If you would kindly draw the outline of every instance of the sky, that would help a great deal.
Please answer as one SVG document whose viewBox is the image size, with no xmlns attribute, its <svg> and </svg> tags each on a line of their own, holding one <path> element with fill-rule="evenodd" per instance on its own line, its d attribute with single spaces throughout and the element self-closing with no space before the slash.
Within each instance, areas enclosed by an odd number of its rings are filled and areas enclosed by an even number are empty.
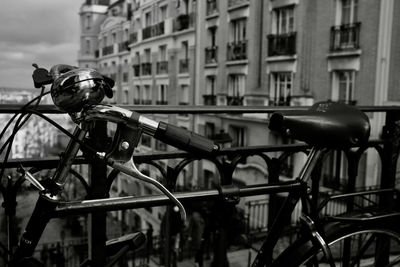
<svg viewBox="0 0 400 267">
<path fill-rule="evenodd" d="M 1 0 L 0 17 L 0 87 L 34 88 L 31 75 L 33 70 L 32 63 L 36 63 L 41 67 L 49 69 L 56 64 L 64 64 L 77 65 L 77 58 L 79 47 L 79 9 L 84 0 Z"/>
</svg>

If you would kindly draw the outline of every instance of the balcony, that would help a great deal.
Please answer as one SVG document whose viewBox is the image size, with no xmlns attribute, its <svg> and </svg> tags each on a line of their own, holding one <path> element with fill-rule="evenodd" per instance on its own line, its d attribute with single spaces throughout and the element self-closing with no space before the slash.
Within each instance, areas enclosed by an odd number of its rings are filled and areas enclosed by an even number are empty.
<svg viewBox="0 0 400 267">
<path fill-rule="evenodd" d="M 213 46 L 205 48 L 205 63 L 207 64 L 211 64 L 219 62 L 217 61 L 218 51 L 218 47 L 216 46 Z"/>
<path fill-rule="evenodd" d="M 217 103 L 216 99 L 217 101 L 216 95 L 210 94 L 212 95 L 203 95 L 203 104 L 206 105 L 213 105 L 213 106 L 217 104 Z"/>
<path fill-rule="evenodd" d="M 358 23 L 348 24 L 337 26 L 331 26 L 331 37 L 330 52 L 337 52 L 349 50 L 355 50 L 360 48 L 360 30 L 361 24 L 359 21 Z"/>
<path fill-rule="evenodd" d="M 230 106 L 243 106 L 243 102 L 244 98 L 243 96 L 227 96 L 227 105 Z"/>
<path fill-rule="evenodd" d="M 267 36 L 268 40 L 268 56 L 283 56 L 287 55 L 288 56 L 296 54 L 296 32 L 291 32 L 293 33 L 283 34 L 272 34 Z"/>
<path fill-rule="evenodd" d="M 127 41 L 123 42 L 122 42 L 118 44 L 118 51 L 119 53 L 127 51 L 129 51 L 129 42 Z"/>
<path fill-rule="evenodd" d="M 152 100 L 145 99 L 141 99 L 135 98 L 133 102 L 134 102 L 135 105 L 150 105 L 152 104 Z"/>
<path fill-rule="evenodd" d="M 156 105 L 168 105 L 168 101 L 166 100 L 157 100 L 156 103 Z"/>
<path fill-rule="evenodd" d="M 158 36 L 163 35 L 165 32 L 165 22 L 163 21 L 161 22 L 151 26 L 145 27 L 147 28 L 142 29 L 142 38 L 143 40 Z"/>
<path fill-rule="evenodd" d="M 108 46 L 106 46 L 102 48 L 102 56 L 106 56 L 114 53 L 114 46 L 112 45 Z"/>
<path fill-rule="evenodd" d="M 206 14 L 208 16 L 210 16 L 218 13 L 218 0 L 209 0 L 207 1 Z"/>
<path fill-rule="evenodd" d="M 132 66 L 133 68 L 133 74 L 135 77 L 139 77 L 140 75 L 140 64 L 136 64 Z"/>
<path fill-rule="evenodd" d="M 148 244 L 135 252 L 134 257 L 129 253 L 121 261 L 125 262 L 146 263 L 139 266 L 151 266 L 146 264 L 147 258 L 157 266 L 166 266 L 165 262 L 173 263 L 168 266 L 193 266 L 192 247 L 179 246 L 180 257 L 172 257 L 175 250 L 170 245 L 174 239 L 170 233 L 177 230 L 179 221 L 173 219 L 173 210 L 167 208 L 171 203 L 164 195 L 151 196 L 138 194 L 134 182 L 127 184 L 126 179 L 118 178 L 118 183 L 108 171 L 104 161 L 80 156 L 73 161 L 75 171 L 71 173 L 63 192 L 66 198 L 76 193 L 78 199 L 63 199 L 57 206 L 49 216 L 62 217 L 51 222 L 62 220 L 60 226 L 65 227 L 65 234 L 52 235 L 50 240 L 40 244 L 35 251 L 35 257 L 42 261 L 49 261 L 54 255 L 61 256 L 57 266 L 78 266 L 77 262 L 86 257 L 89 250 L 93 254 L 92 261 L 106 262 L 102 253 L 105 249 L 105 234 L 100 234 L 94 238 L 92 233 L 103 233 L 110 230 L 118 236 L 138 231 L 145 233 L 148 238 Z M 252 155 L 262 155 L 262 164 L 268 167 L 268 181 L 264 175 L 262 183 L 236 186 L 231 179 L 227 179 L 225 186 L 210 189 L 208 181 L 220 181 L 216 173 L 204 178 L 204 183 L 193 187 L 187 184 L 182 187 L 176 184 L 177 177 L 184 172 L 184 164 L 193 161 L 193 154 L 173 151 L 134 153 L 132 159 L 142 167 L 156 167 L 160 170 L 161 181 L 172 188 L 178 198 L 184 200 L 189 214 L 193 212 L 190 207 L 197 204 L 205 210 L 204 223 L 206 227 L 212 222 L 215 228 L 207 236 L 209 242 L 200 256 L 204 258 L 207 266 L 223 266 L 218 260 L 222 256 L 229 257 L 230 253 L 242 252 L 242 255 L 247 255 L 250 247 L 256 246 L 266 233 L 277 210 L 280 202 L 279 193 L 287 191 L 278 191 L 272 179 L 278 179 L 281 173 L 287 173 L 287 167 L 291 170 L 298 165 L 287 164 L 287 157 L 281 155 L 297 155 L 303 160 L 304 153 L 310 148 L 306 145 L 298 143 L 289 145 L 271 145 L 261 144 L 256 146 L 221 148 L 217 156 L 211 159 L 216 162 L 214 169 L 225 177 L 230 177 L 237 167 L 236 163 Z M 19 229 L 25 225 L 17 223 L 27 218 L 20 211 L 28 210 L 26 204 L 37 198 L 38 192 L 29 186 L 23 186 L 19 175 L 10 175 L 8 179 L 3 179 L 0 184 L 2 217 L 4 226 L 0 228 L 0 234 L 11 243 L 2 242 L 2 252 L 9 244 L 12 248 L 18 239 Z M 385 188 L 391 184 L 396 184 L 397 153 L 400 149 L 398 141 L 400 107 L 374 107 L 363 107 L 366 112 L 386 114 L 386 125 L 379 125 L 388 130 L 383 138 L 372 140 L 367 144 L 368 149 L 376 153 L 377 162 L 382 168 L 377 183 Z M 144 114 L 160 113 L 169 114 L 173 113 L 220 114 L 243 114 L 256 112 L 271 113 L 275 111 L 288 111 L 288 108 L 268 107 L 257 109 L 245 107 L 224 107 L 200 108 L 187 106 L 183 111 L 181 107 L 141 107 L 133 106 L 128 108 Z M 345 192 L 357 192 L 361 190 L 353 185 L 361 178 L 357 176 L 359 154 L 358 148 L 354 148 L 346 155 L 352 155 L 350 159 L 343 155 L 336 162 L 346 162 L 347 172 L 344 183 L 342 177 L 328 176 L 331 185 Z M 21 165 L 32 170 L 49 170 L 59 165 L 59 156 L 47 156 L 49 157 L 12 159 L 0 166 L 7 168 L 8 174 Z M 135 223 L 148 219 L 151 214 L 143 208 L 157 207 L 164 208 L 159 212 L 161 226 L 161 218 L 172 218 L 159 229 L 142 229 Z M 341 199 L 321 205 L 321 216 L 338 214 L 352 208 L 347 206 L 349 202 Z M 290 243 L 298 233 L 299 221 L 293 217 L 288 220 L 282 241 Z M 312 196 L 315 203 L 321 203 L 330 198 L 333 191 L 328 190 Z M 14 114 L 20 111 L 22 106 L 5 105 L 0 107 L 1 113 Z M 107 139 L 96 140 L 94 144 L 100 147 L 109 140 L 105 133 L 105 128 L 94 128 L 99 137 L 104 135 Z M 353 199 L 356 207 L 376 200 L 362 196 Z M 228 258 L 234 266 L 247 266 L 248 257 L 241 259 Z M 38 109 L 45 113 L 61 113 L 53 106 L 44 106 Z M 230 243 L 236 237 L 245 237 L 246 243 Z M 172 160 L 178 164 L 160 165 L 159 160 Z M 2 253 L 0 259 L 0 266 L 6 266 L 6 254 Z M 199 173 L 206 170 L 209 157 L 199 169 Z M 94 211 L 92 220 L 88 220 L 86 214 L 90 211 Z M 291 188 L 298 185 L 287 180 L 286 185 Z M 112 198 L 102 199 L 109 189 Z M 243 204 L 235 206 L 235 199 L 239 197 Z M 151 146 L 151 139 L 148 135 L 145 144 Z M 270 183 L 274 186 L 270 191 L 264 190 Z M 220 234 L 222 231 L 229 232 L 228 237 Z M 233 142 L 229 137 L 220 142 Z M 93 192 L 103 192 L 98 198 Z M 268 199 L 260 199 L 267 194 L 271 194 Z M 245 196 L 260 196 L 250 200 Z M 379 199 L 387 199 L 388 195 L 379 196 Z M 244 188 L 244 196 L 237 193 Z M 3 212 L 17 209 L 17 214 L 11 212 Z M 252 168 L 251 164 L 246 164 L 245 168 Z M 379 186 L 365 189 L 380 189 Z M 228 210 L 236 210 L 232 215 Z M 117 217 L 111 214 L 119 212 Z M 318 169 L 317 177 L 322 171 Z M 226 160 L 235 157 L 234 161 Z M 324 169 L 322 177 L 327 173 Z M 228 195 L 220 195 L 225 191 Z"/>
<path fill-rule="evenodd" d="M 188 59 L 183 59 L 179 60 L 179 71 L 180 75 L 182 73 L 188 73 L 189 71 L 189 59 L 187 58 Z"/>
<path fill-rule="evenodd" d="M 189 13 L 191 14 L 181 14 L 176 17 L 173 21 L 173 31 L 176 32 L 186 30 L 194 27 L 195 14 L 193 13 Z"/>
<path fill-rule="evenodd" d="M 243 41 L 239 41 L 230 43 L 227 44 L 227 60 L 229 61 L 246 60 L 247 58 L 247 40 L 241 40 Z"/>
<path fill-rule="evenodd" d="M 142 63 L 141 66 L 142 71 L 142 75 L 146 76 L 147 74 L 147 76 L 152 74 L 152 64 L 150 63 Z"/>
<path fill-rule="evenodd" d="M 157 62 L 157 65 L 156 74 L 168 74 L 168 61 L 161 61 Z"/>
</svg>

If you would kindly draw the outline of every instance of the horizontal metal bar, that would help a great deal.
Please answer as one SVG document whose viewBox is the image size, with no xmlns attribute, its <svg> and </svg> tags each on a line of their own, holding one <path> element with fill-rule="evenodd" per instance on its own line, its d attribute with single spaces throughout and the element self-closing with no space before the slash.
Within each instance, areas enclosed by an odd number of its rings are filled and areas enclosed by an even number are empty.
<svg viewBox="0 0 400 267">
<path fill-rule="evenodd" d="M 277 111 L 302 110 L 307 110 L 310 106 L 206 106 L 184 105 L 119 105 L 117 106 L 141 113 L 164 114 L 181 114 L 185 113 L 196 114 L 205 114 L 209 113 L 218 114 L 224 113 L 228 114 L 257 113 L 271 113 Z M 357 106 L 357 108 L 365 112 L 379 112 L 400 111 L 400 106 Z M 35 109 L 46 114 L 59 114 L 66 113 L 61 111 L 54 105 L 40 105 Z M 2 104 L 0 107 L 0 113 L 20 113 L 23 105 Z"/>
<path fill-rule="evenodd" d="M 111 211 L 159 206 L 172 204 L 171 200 L 166 195 L 151 195 L 153 196 L 129 197 L 120 197 L 107 199 L 85 200 L 77 202 L 71 202 L 61 203 L 52 215 L 52 217 L 61 217 L 73 214 L 84 214 L 99 211 Z M 224 195 L 225 196 L 237 196 L 241 197 L 265 194 L 288 192 L 295 190 L 299 190 L 302 186 L 299 182 L 295 181 L 289 183 L 273 184 L 263 184 L 241 188 L 237 191 L 233 191 Z M 184 204 L 191 201 L 214 201 L 221 196 L 218 190 L 214 189 L 215 190 L 206 190 L 194 192 L 180 192 L 174 193 L 175 197 Z"/>
</svg>

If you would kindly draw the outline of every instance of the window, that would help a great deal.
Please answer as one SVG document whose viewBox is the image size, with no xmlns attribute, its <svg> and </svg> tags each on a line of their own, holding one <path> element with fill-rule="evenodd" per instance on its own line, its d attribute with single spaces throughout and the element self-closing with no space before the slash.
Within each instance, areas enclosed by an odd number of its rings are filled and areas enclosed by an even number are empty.
<svg viewBox="0 0 400 267">
<path fill-rule="evenodd" d="M 92 24 L 92 17 L 89 13 L 87 16 L 86 14 L 85 21 L 85 27 L 86 29 L 90 29 Z"/>
<path fill-rule="evenodd" d="M 163 151 L 167 151 L 167 146 L 164 142 L 156 140 L 155 147 L 156 150 Z"/>
<path fill-rule="evenodd" d="M 158 88 L 158 99 L 157 104 L 162 105 L 166 105 L 167 103 L 167 91 L 168 85 L 164 84 L 160 84 Z"/>
<path fill-rule="evenodd" d="M 166 20 L 167 18 L 167 5 L 164 5 L 160 7 L 159 12 L 159 21 L 161 22 Z"/>
<path fill-rule="evenodd" d="M 112 34 L 112 40 L 113 44 L 117 42 L 117 36 L 115 32 L 113 33 Z"/>
<path fill-rule="evenodd" d="M 228 105 L 242 105 L 243 99 L 243 97 L 245 93 L 245 84 L 246 76 L 243 74 L 232 74 L 228 76 Z"/>
<path fill-rule="evenodd" d="M 231 42 L 236 43 L 246 40 L 246 27 L 247 19 L 236 19 L 238 20 L 233 20 L 231 23 L 231 34 L 230 38 Z"/>
<path fill-rule="evenodd" d="M 151 12 L 147 12 L 146 14 L 145 12 L 145 22 L 144 24 L 146 24 L 143 26 L 147 27 L 151 26 L 152 22 L 151 24 Z"/>
<path fill-rule="evenodd" d="M 290 7 L 286 7 L 277 9 L 274 10 L 273 15 L 273 21 L 272 25 L 273 29 L 273 34 L 286 34 L 290 33 L 294 31 L 294 8 L 295 7 L 291 6 Z"/>
<path fill-rule="evenodd" d="M 166 55 L 167 51 L 166 53 L 167 49 L 167 46 L 165 45 L 161 45 L 163 46 L 159 46 L 159 55 L 160 61 L 166 61 L 167 59 L 167 53 Z"/>
<path fill-rule="evenodd" d="M 333 72 L 332 85 L 332 99 L 335 101 L 341 101 L 347 103 L 352 103 L 354 99 L 354 87 L 355 71 L 353 70 L 338 70 Z"/>
<path fill-rule="evenodd" d="M 134 104 L 141 104 L 141 88 L 138 84 L 136 87 L 135 85 L 134 94 Z"/>
<path fill-rule="evenodd" d="M 87 39 L 85 42 L 85 52 L 86 54 L 90 54 L 91 50 L 91 44 L 90 40 Z"/>
<path fill-rule="evenodd" d="M 183 41 L 181 45 L 183 53 L 184 53 L 184 58 L 187 59 L 188 57 L 188 51 L 189 53 L 188 48 L 188 41 Z"/>
<path fill-rule="evenodd" d="M 129 94 L 128 90 L 124 90 L 123 93 L 123 102 L 124 104 L 128 104 L 129 100 Z"/>
<path fill-rule="evenodd" d="M 152 100 L 151 94 L 151 90 L 150 85 L 145 85 L 144 87 L 143 96 L 143 100 L 144 104 L 151 104 L 151 98 Z"/>
<path fill-rule="evenodd" d="M 293 73 L 289 72 L 276 72 L 270 74 L 270 86 L 271 84 L 270 95 L 272 99 L 273 103 L 273 104 L 282 106 L 283 105 L 287 106 L 290 105 L 291 93 L 293 78 Z"/>
<path fill-rule="evenodd" d="M 142 135 L 141 138 L 141 145 L 148 147 L 151 147 L 151 137 L 147 135 Z"/>
<path fill-rule="evenodd" d="M 338 4 L 339 20 L 341 25 L 351 24 L 355 22 L 357 22 L 358 18 L 357 17 L 358 4 L 358 0 L 342 0 L 338 2 Z"/>
<path fill-rule="evenodd" d="M 215 25 L 214 27 L 210 27 L 208 28 L 209 38 L 211 46 L 212 47 L 214 47 L 216 44 L 216 36 L 217 28 Z"/>
<path fill-rule="evenodd" d="M 210 139 L 214 137 L 215 133 L 215 127 L 214 123 L 206 122 L 205 125 L 205 137 L 210 138 Z"/>
<path fill-rule="evenodd" d="M 128 73 L 129 72 L 123 72 L 122 77 L 122 82 L 127 83 L 128 81 L 128 76 L 129 78 Z"/>
<path fill-rule="evenodd" d="M 146 63 L 150 63 L 151 61 L 151 49 L 145 49 L 144 51 L 145 61 Z"/>
<path fill-rule="evenodd" d="M 212 75 L 206 77 L 206 94 L 209 95 L 215 95 L 216 76 Z"/>
<path fill-rule="evenodd" d="M 180 87 L 180 100 L 179 104 L 181 105 L 185 105 L 189 104 L 189 86 L 186 84 L 182 84 Z"/>
<path fill-rule="evenodd" d="M 246 146 L 246 128 L 243 127 L 231 126 L 229 128 L 229 133 L 232 138 L 232 147 L 239 147 Z"/>
</svg>

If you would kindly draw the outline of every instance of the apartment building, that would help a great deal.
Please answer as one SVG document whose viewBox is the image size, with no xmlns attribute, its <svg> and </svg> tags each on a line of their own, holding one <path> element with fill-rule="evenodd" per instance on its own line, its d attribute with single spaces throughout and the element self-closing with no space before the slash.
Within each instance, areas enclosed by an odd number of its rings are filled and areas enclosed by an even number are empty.
<svg viewBox="0 0 400 267">
<path fill-rule="evenodd" d="M 310 105 L 317 101 L 331 100 L 360 105 L 378 105 L 395 104 L 399 102 L 400 70 L 400 18 L 394 16 L 394 10 L 400 9 L 400 3 L 394 0 L 380 1 L 346 0 L 175 0 L 119 0 L 108 3 L 106 8 L 98 1 L 87 1 L 81 8 L 82 39 L 79 65 L 95 66 L 116 80 L 115 95 L 110 101 L 117 104 L 152 105 L 289 106 Z M 224 135 L 227 146 L 249 146 L 293 142 L 268 132 L 266 114 L 224 115 L 177 115 L 170 116 L 155 114 L 156 119 L 167 121 L 217 139 Z M 258 157 L 252 157 L 240 162 L 233 176 L 236 183 L 246 184 L 264 182 L 268 175 L 265 163 Z M 326 176 L 322 184 L 329 189 L 337 189 L 346 182 L 347 165 L 339 159 L 339 152 L 332 152 L 323 171 Z M 218 176 L 214 165 L 202 161 L 198 167 L 188 168 L 179 183 L 187 186 L 185 176 L 198 176 L 197 185 L 209 187 Z M 377 155 L 368 152 L 362 159 L 364 179 L 358 179 L 358 186 L 374 185 L 379 168 L 375 163 Z M 296 176 L 305 157 L 301 156 L 288 157 L 283 175 L 289 177 Z M 141 150 L 165 150 L 170 148 L 148 137 L 142 137 Z M 373 126 L 372 136 L 379 136 L 384 117 L 376 114 L 370 118 Z M 84 26 L 88 18 L 93 18 L 93 28 Z M 142 169 L 152 175 L 159 176 L 158 171 Z M 168 162 L 159 162 L 163 167 Z"/>
</svg>

